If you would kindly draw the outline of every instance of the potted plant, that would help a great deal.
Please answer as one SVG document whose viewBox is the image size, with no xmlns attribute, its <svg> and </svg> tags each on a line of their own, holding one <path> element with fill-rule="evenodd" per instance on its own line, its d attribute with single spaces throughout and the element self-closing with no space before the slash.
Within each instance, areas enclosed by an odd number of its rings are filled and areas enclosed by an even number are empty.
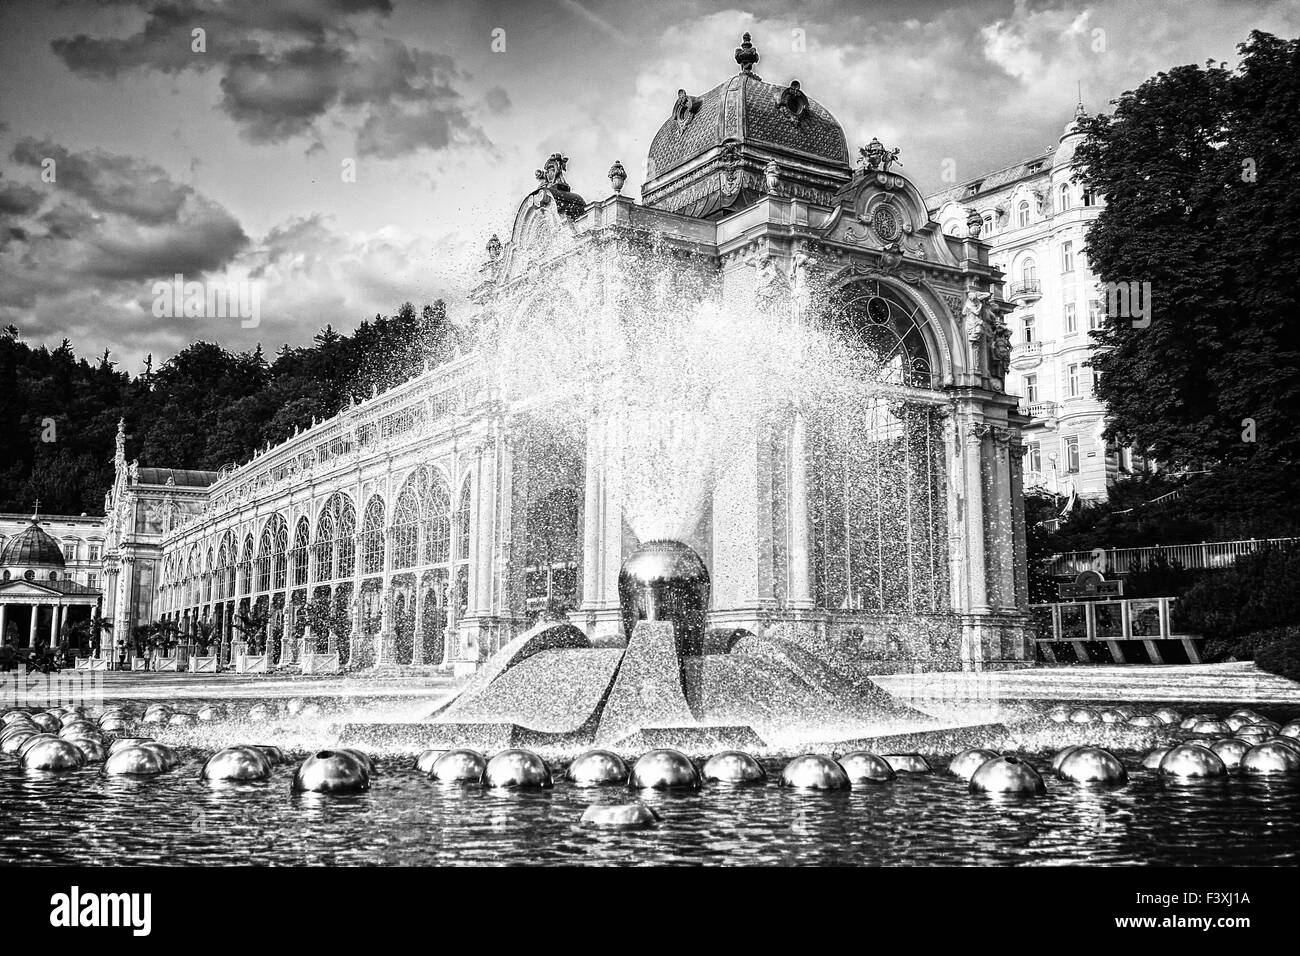
<svg viewBox="0 0 1300 956">
<path fill-rule="evenodd" d="M 233 625 L 247 645 L 247 650 L 236 657 L 235 668 L 237 673 L 266 673 L 269 668 L 269 659 L 265 652 L 266 632 L 269 620 L 269 612 L 263 605 L 257 605 L 249 610 L 239 612 L 234 616 Z"/>
<path fill-rule="evenodd" d="M 320 596 L 305 606 L 304 611 L 306 626 L 310 632 L 310 639 L 304 638 L 300 655 L 300 666 L 303 674 L 336 673 L 339 669 L 339 660 L 337 652 L 328 653 L 328 638 L 332 624 L 332 611 L 328 597 Z"/>
<path fill-rule="evenodd" d="M 189 661 L 189 671 L 195 673 L 217 673 L 218 658 L 214 653 L 210 653 L 217 636 L 217 628 L 213 621 L 205 619 L 197 622 L 192 637 L 196 651 Z"/>
</svg>

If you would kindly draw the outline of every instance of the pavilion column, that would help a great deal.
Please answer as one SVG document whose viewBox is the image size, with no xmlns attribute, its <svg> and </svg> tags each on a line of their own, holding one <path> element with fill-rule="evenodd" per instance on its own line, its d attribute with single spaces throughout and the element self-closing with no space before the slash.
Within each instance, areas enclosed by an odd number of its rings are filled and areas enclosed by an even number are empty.
<svg viewBox="0 0 1300 956">
<path fill-rule="evenodd" d="M 1012 480 L 1012 467 L 1010 449 L 1010 431 L 1005 428 L 995 428 L 993 432 L 994 456 L 991 496 L 992 520 L 994 530 L 993 541 L 995 552 L 997 575 L 997 606 L 1007 610 L 1014 610 L 1016 606 L 1016 564 Z"/>
<path fill-rule="evenodd" d="M 4 645 L 7 635 L 7 626 L 6 617 L 7 605 L 0 603 L 0 645 Z"/>
<path fill-rule="evenodd" d="M 280 663 L 293 663 L 296 656 L 293 651 L 292 633 L 293 629 L 293 614 L 292 591 L 286 588 L 284 595 L 284 606 L 281 633 L 281 644 Z"/>
<path fill-rule="evenodd" d="M 811 608 L 813 604 L 810 581 L 810 560 L 806 434 L 806 423 L 802 413 L 796 412 L 793 418 L 790 443 L 790 467 L 788 505 L 790 529 L 788 603 L 791 608 Z"/>
<path fill-rule="evenodd" d="M 29 635 L 28 648 L 34 648 L 36 644 L 39 604 L 33 604 L 31 607 L 31 613 L 29 625 Z"/>
<path fill-rule="evenodd" d="M 1009 444 L 1012 514 L 1013 556 L 1015 584 L 1015 602 L 1018 609 L 1026 608 L 1029 602 L 1027 556 L 1027 538 L 1023 491 L 1023 456 L 1028 450 L 1017 435 Z"/>
<path fill-rule="evenodd" d="M 976 613 L 986 613 L 990 611 L 987 582 L 986 543 L 983 470 L 985 437 L 990 427 L 984 423 L 971 422 L 966 425 L 963 447 L 963 461 L 965 510 L 964 523 L 967 564 L 968 596 L 967 610 Z"/>
<path fill-rule="evenodd" d="M 59 621 L 62 609 L 62 605 L 54 604 L 51 609 L 50 638 L 48 643 L 52 649 L 57 643 L 59 631 Z"/>
<path fill-rule="evenodd" d="M 455 585 L 454 572 L 449 569 L 449 576 L 447 580 L 441 583 L 446 621 L 443 632 L 443 665 L 448 667 L 456 657 L 457 641 L 457 615 L 454 603 L 454 589 Z"/>
</svg>

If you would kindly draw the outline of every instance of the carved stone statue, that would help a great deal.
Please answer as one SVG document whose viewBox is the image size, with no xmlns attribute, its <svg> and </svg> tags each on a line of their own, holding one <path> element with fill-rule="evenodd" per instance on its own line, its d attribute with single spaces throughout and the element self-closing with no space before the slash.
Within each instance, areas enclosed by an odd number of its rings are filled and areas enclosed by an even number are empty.
<svg viewBox="0 0 1300 956">
<path fill-rule="evenodd" d="M 564 175 L 567 168 L 568 158 L 557 152 L 552 154 L 545 162 L 543 168 L 535 171 L 535 177 L 546 186 L 552 188 L 560 188 L 565 190 L 569 188 Z"/>
<path fill-rule="evenodd" d="M 874 171 L 878 169 L 883 172 L 887 172 L 890 166 L 895 164 L 902 165 L 898 157 L 900 149 L 896 147 L 888 151 L 875 136 L 872 140 L 867 146 L 859 148 L 860 159 L 859 164 L 864 171 Z"/>
<path fill-rule="evenodd" d="M 993 320 L 993 334 L 991 346 L 991 374 L 997 378 L 1005 378 L 1010 365 L 1012 350 L 1011 332 L 1000 316 Z"/>
<path fill-rule="evenodd" d="M 964 329 L 968 340 L 973 344 L 979 344 L 985 329 L 985 313 L 988 301 L 992 298 L 992 292 L 982 293 L 971 289 L 966 291 L 966 300 L 962 310 Z"/>
</svg>

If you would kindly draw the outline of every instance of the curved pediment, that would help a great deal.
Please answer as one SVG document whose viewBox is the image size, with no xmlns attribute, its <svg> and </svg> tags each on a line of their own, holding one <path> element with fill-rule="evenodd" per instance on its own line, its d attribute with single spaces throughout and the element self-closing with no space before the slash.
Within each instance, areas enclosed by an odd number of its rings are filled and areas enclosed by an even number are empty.
<svg viewBox="0 0 1300 956">
<path fill-rule="evenodd" d="M 559 207 L 552 190 L 542 186 L 523 199 L 516 216 L 509 243 L 503 248 L 497 280 L 504 281 L 525 275 L 530 267 L 572 250 L 576 245 L 571 221 Z"/>
<path fill-rule="evenodd" d="M 859 170 L 850 183 L 837 193 L 838 206 L 822 233 L 825 238 L 862 246 L 872 250 L 899 253 L 905 257 L 950 266 L 957 265 L 943 238 L 938 224 L 931 220 L 923 197 L 910 180 L 896 172 L 880 170 Z"/>
</svg>

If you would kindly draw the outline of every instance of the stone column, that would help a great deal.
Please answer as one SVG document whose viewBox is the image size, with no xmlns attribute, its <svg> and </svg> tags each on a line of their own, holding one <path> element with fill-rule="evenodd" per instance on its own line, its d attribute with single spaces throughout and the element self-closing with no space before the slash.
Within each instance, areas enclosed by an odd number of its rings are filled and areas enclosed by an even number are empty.
<svg viewBox="0 0 1300 956">
<path fill-rule="evenodd" d="M 281 641 L 280 664 L 294 663 L 296 658 L 294 653 L 292 636 L 293 628 L 293 606 L 291 602 L 292 592 L 286 588 L 281 631 Z"/>
<path fill-rule="evenodd" d="M 1017 608 L 1022 609 L 1029 605 L 1027 555 L 1027 535 L 1023 491 L 1023 456 L 1028 449 L 1016 435 L 1011 441 L 1009 447 L 1012 513 L 1013 556 L 1015 584 L 1015 601 Z"/>
<path fill-rule="evenodd" d="M 50 638 L 49 642 L 51 649 L 57 644 L 59 632 L 62 607 L 59 603 L 52 606 L 50 633 Z"/>
<path fill-rule="evenodd" d="M 964 522 L 968 585 L 967 589 L 968 601 L 967 610 L 977 613 L 986 613 L 991 610 L 988 599 L 983 468 L 986 436 L 989 432 L 989 425 L 977 422 L 968 422 L 965 428 L 963 451 L 963 463 L 965 507 Z"/>
<path fill-rule="evenodd" d="M 36 641 L 38 620 L 39 604 L 33 604 L 31 607 L 31 615 L 29 625 L 29 635 L 28 648 L 35 647 Z"/>
<path fill-rule="evenodd" d="M 447 580 L 443 584 L 443 606 L 445 610 L 446 623 L 444 627 L 443 638 L 443 666 L 450 666 L 452 662 L 457 656 L 457 616 L 454 601 L 455 580 L 453 567 Z"/>
<path fill-rule="evenodd" d="M 6 617 L 7 605 L 0 603 L 0 645 L 4 644 L 6 636 Z"/>
<path fill-rule="evenodd" d="M 796 411 L 793 420 L 790 442 L 790 467 L 788 499 L 788 510 L 790 529 L 788 603 L 792 609 L 810 609 L 813 605 L 810 580 L 810 559 L 811 553 L 809 535 L 806 435 L 806 424 L 803 414 Z"/>
<path fill-rule="evenodd" d="M 992 429 L 994 455 L 991 494 L 991 513 L 994 532 L 992 542 L 995 553 L 997 573 L 997 606 L 1007 610 L 1014 610 L 1016 606 L 1015 535 L 1013 530 L 1010 431 L 1003 426 Z"/>
</svg>

